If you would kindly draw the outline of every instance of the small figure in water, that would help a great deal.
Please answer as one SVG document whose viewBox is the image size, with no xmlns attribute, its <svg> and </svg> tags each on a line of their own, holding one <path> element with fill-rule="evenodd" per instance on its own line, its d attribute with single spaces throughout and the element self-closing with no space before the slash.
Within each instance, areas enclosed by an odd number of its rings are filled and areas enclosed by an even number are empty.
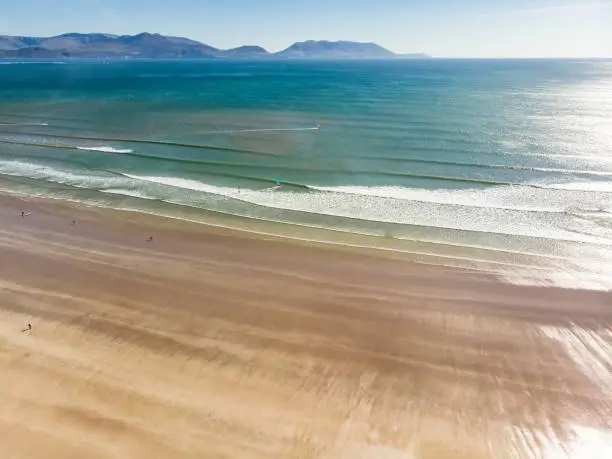
<svg viewBox="0 0 612 459">
<path fill-rule="evenodd" d="M 21 217 L 25 217 L 25 211 L 21 211 Z"/>
<path fill-rule="evenodd" d="M 276 183 L 275 188 L 279 188 L 281 187 L 281 183 L 280 180 L 276 179 Z"/>
<path fill-rule="evenodd" d="M 147 240 L 145 241 L 149 242 L 152 242 L 153 240 L 153 236 L 149 236 Z"/>
<path fill-rule="evenodd" d="M 238 186 L 238 193 L 242 192 L 241 191 L 241 188 L 239 184 Z"/>
<path fill-rule="evenodd" d="M 76 224 L 76 220 L 73 220 L 71 224 L 71 226 L 75 226 Z"/>
<path fill-rule="evenodd" d="M 27 327 L 30 332 L 32 330 L 32 326 L 31 323 L 29 323 L 28 322 Z"/>
</svg>

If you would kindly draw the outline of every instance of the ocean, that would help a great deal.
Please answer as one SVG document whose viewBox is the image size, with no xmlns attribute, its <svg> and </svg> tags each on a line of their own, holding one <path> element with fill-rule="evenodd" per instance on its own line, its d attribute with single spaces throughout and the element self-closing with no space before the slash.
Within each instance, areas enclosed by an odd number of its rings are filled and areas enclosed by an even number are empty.
<svg viewBox="0 0 612 459">
<path fill-rule="evenodd" d="M 381 61 L 203 60 L 46 61 L 0 60 L 0 192 L 82 202 L 86 204 L 161 215 L 266 234 L 403 253 L 419 262 L 462 267 L 496 273 L 508 282 L 612 290 L 612 60 L 440 60 Z"/>
</svg>

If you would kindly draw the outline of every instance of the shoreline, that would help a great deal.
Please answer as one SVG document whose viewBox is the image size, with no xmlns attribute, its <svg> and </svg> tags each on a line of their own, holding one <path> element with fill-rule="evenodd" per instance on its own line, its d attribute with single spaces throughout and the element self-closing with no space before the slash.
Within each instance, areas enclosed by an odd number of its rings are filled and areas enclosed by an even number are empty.
<svg viewBox="0 0 612 459">
<path fill-rule="evenodd" d="M 0 196 L 0 370 L 6 379 L 0 390 L 0 427 L 5 434 L 0 450 L 6 457 L 118 457 L 215 458 L 220 457 L 473 459 L 585 457 L 587 451 L 612 453 L 612 378 L 612 293 L 512 285 L 486 273 L 416 263 L 405 257 L 360 249 L 286 240 L 148 215 L 35 199 L 27 202 L 33 215 L 21 218 L 22 199 Z"/>
<path fill-rule="evenodd" d="M 531 242 L 523 249 L 512 247 L 514 243 L 501 241 L 505 238 L 509 240 L 514 236 L 501 233 L 484 233 L 493 239 L 484 244 L 454 243 L 450 234 L 439 240 L 432 238 L 397 236 L 386 236 L 321 226 L 253 217 L 130 196 L 109 194 L 109 198 L 118 201 L 105 203 L 62 197 L 46 197 L 2 190 L 0 196 L 34 202 L 50 202 L 54 205 L 65 205 L 105 213 L 121 212 L 125 219 L 133 219 L 127 214 L 148 216 L 173 221 L 178 225 L 195 225 L 205 231 L 215 228 L 215 231 L 244 233 L 245 237 L 285 240 L 290 243 L 327 246 L 383 254 L 427 265 L 471 270 L 485 274 L 493 274 L 503 281 L 518 285 L 544 286 L 581 290 L 612 291 L 612 285 L 602 273 L 597 272 L 597 263 L 604 263 L 607 258 L 600 258 L 594 251 L 598 247 L 607 254 L 609 247 L 585 242 L 530 237 Z M 557 254 L 543 248 L 550 243 L 563 245 L 562 252 Z M 461 233 L 471 232 L 450 228 L 437 228 L 437 230 Z M 413 229 L 422 234 L 423 228 L 417 225 Z M 587 252 L 581 251 L 580 246 L 587 248 Z M 564 272 L 572 275 L 564 277 Z"/>
</svg>

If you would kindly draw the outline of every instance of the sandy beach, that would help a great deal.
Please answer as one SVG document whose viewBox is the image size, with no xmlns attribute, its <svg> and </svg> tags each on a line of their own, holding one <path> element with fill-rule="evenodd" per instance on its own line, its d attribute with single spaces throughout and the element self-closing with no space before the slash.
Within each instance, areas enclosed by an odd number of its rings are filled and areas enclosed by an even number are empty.
<svg viewBox="0 0 612 459">
<path fill-rule="evenodd" d="M 558 458 L 595 459 L 612 457 L 612 293 L 508 285 L 489 274 L 412 263 L 392 254 L 268 238 L 145 215 L 4 197 L 0 198 L 0 454 L 1 458 L 188 458 L 421 459 Z M 21 218 L 24 207 L 33 213 Z"/>
</svg>

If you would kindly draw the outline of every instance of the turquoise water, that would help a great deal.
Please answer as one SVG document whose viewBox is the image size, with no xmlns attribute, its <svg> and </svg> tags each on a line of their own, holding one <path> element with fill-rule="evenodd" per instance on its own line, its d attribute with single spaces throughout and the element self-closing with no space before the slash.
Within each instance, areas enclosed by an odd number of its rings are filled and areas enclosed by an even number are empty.
<svg viewBox="0 0 612 459">
<path fill-rule="evenodd" d="M 355 61 L 204 61 L 0 61 L 0 186 L 2 190 L 85 202 L 90 204 L 156 213 L 209 223 L 295 237 L 378 247 L 412 253 L 421 261 L 497 270 L 516 282 L 545 282 L 608 288 L 612 280 L 612 61 L 499 60 Z"/>
</svg>

